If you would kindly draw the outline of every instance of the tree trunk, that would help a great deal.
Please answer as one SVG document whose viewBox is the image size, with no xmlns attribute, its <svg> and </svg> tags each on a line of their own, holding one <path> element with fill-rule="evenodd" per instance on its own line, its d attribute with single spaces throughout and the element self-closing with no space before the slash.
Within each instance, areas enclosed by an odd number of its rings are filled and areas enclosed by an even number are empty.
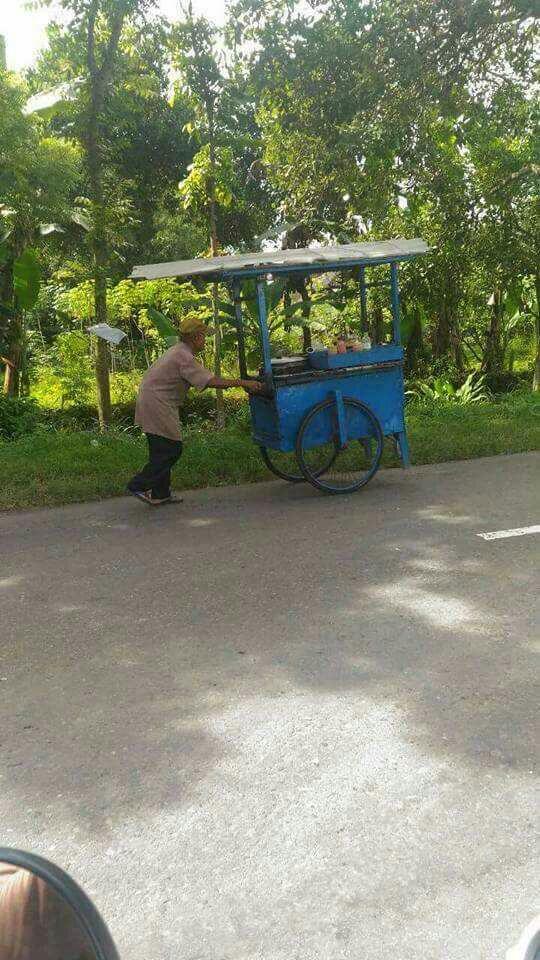
<svg viewBox="0 0 540 960">
<path fill-rule="evenodd" d="M 488 331 L 482 366 L 483 371 L 489 375 L 497 372 L 502 368 L 501 343 L 503 304 L 502 293 L 500 289 L 495 289 L 493 297 L 493 302 L 490 326 Z"/>
<path fill-rule="evenodd" d="M 303 340 L 303 352 L 306 353 L 312 347 L 312 336 L 309 324 L 311 309 L 311 305 L 309 295 L 304 281 L 302 281 L 301 291 L 302 303 L 302 314 L 305 322 L 302 328 Z"/>
<path fill-rule="evenodd" d="M 100 429 L 104 432 L 111 419 L 110 368 L 110 356 L 108 342 L 97 336 L 95 356 L 95 375 L 96 381 L 98 414 Z M 107 322 L 107 304 L 106 281 L 102 259 L 102 253 L 94 241 L 94 307 L 96 324 Z M 96 236 L 100 235 L 96 231 Z"/>
<path fill-rule="evenodd" d="M 377 302 L 374 306 L 372 317 L 373 317 L 371 325 L 371 338 L 374 345 L 382 343 L 384 336 L 384 326 L 383 309 L 381 303 Z"/>
<path fill-rule="evenodd" d="M 11 356 L 2 358 L 5 364 L 4 380 L 3 385 L 3 393 L 7 396 L 14 396 L 18 394 L 19 374 L 17 364 L 17 358 L 14 354 L 13 348 L 9 351 Z"/>
<path fill-rule="evenodd" d="M 210 135 L 209 145 L 211 178 L 209 184 L 209 216 L 211 251 L 213 257 L 219 256 L 219 243 L 217 229 L 217 219 L 215 193 L 215 165 L 216 165 L 212 109 L 208 107 Z M 215 332 L 214 337 L 214 372 L 216 377 L 221 377 L 221 334 L 219 316 L 219 286 L 217 282 L 213 284 L 212 293 L 213 319 Z M 223 391 L 219 388 L 216 392 L 216 422 L 218 429 L 223 429 L 225 425 L 225 409 Z"/>
<path fill-rule="evenodd" d="M 102 113 L 108 85 L 110 81 L 122 28 L 127 12 L 125 4 L 119 4 L 110 15 L 108 40 L 104 44 L 100 62 L 96 55 L 97 37 L 96 23 L 98 18 L 98 0 L 92 0 L 89 8 L 87 42 L 87 64 L 90 80 L 90 103 L 84 141 L 88 168 L 93 219 L 90 243 L 93 261 L 94 305 L 95 323 L 107 322 L 107 305 L 106 272 L 108 257 L 107 233 L 105 226 L 105 201 L 103 187 L 102 124 Z M 95 369 L 99 421 L 102 431 L 110 421 L 111 411 L 109 361 L 109 348 L 107 342 L 98 337 L 96 350 Z"/>
<path fill-rule="evenodd" d="M 112 409 L 111 408 L 110 383 L 110 361 L 109 346 L 107 342 L 98 336 L 96 340 L 95 363 L 94 367 L 96 380 L 98 415 L 100 428 L 103 432 L 110 422 Z"/>
<path fill-rule="evenodd" d="M 10 321 L 9 330 L 8 342 L 5 360 L 6 364 L 5 369 L 3 391 L 5 395 L 12 396 L 17 396 L 19 392 L 21 366 L 21 362 L 23 354 L 23 324 L 18 316 Z"/>
<path fill-rule="evenodd" d="M 536 308 L 535 319 L 535 362 L 533 378 L 533 391 L 537 392 L 540 391 L 540 273 L 538 270 L 535 275 Z"/>
<path fill-rule="evenodd" d="M 451 342 L 451 316 L 446 302 L 443 298 L 437 316 L 437 321 L 434 333 L 433 344 L 433 351 L 435 358 L 440 358 L 444 357 L 449 353 Z"/>
<path fill-rule="evenodd" d="M 422 340 L 423 334 L 420 311 L 416 308 L 412 308 L 412 318 L 411 331 L 406 345 L 405 358 L 405 366 L 407 374 L 412 374 L 417 370 L 419 358 L 422 352 Z"/>
<path fill-rule="evenodd" d="M 19 367 L 22 350 L 22 325 L 17 315 L 7 321 L 5 331 L 0 331 L 7 342 L 6 349 L 6 356 L 2 358 L 5 365 L 3 388 L 4 395 L 14 396 L 18 393 L 19 377 Z M 14 302 L 13 269 L 14 257 L 10 259 L 4 266 L 0 282 L 0 301 L 8 306 L 13 307 Z"/>
<path fill-rule="evenodd" d="M 456 369 L 460 377 L 464 377 L 465 373 L 465 357 L 461 340 L 461 338 L 456 325 L 454 325 L 451 331 L 451 337 Z"/>
</svg>

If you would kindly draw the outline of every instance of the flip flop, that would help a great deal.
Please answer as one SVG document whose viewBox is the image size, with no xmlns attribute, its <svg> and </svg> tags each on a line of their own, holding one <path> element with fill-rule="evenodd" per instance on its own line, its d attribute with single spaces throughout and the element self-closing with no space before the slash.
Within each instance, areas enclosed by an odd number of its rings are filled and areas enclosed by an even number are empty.
<svg viewBox="0 0 540 960">
<path fill-rule="evenodd" d="M 164 505 L 165 503 L 172 504 L 181 504 L 184 502 L 182 497 L 179 497 L 173 494 L 170 495 L 170 496 L 162 501 L 161 501 Z"/>
<path fill-rule="evenodd" d="M 147 504 L 155 507 L 170 504 L 179 504 L 183 503 L 183 499 L 174 495 L 164 498 L 153 498 L 150 491 L 135 491 L 127 489 L 131 495 L 136 497 Z"/>
<path fill-rule="evenodd" d="M 127 492 L 132 496 L 151 506 L 159 505 L 159 501 L 158 503 L 152 499 L 151 494 L 148 492 L 131 490 L 128 488 Z"/>
</svg>

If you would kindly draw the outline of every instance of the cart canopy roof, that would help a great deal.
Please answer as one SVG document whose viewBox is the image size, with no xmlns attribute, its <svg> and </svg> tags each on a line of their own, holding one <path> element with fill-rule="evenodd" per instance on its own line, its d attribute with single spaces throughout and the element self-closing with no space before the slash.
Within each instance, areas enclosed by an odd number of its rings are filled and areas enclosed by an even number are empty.
<svg viewBox="0 0 540 960">
<path fill-rule="evenodd" d="M 271 251 L 262 251 L 245 254 L 186 260 L 135 266 L 131 274 L 131 279 L 147 279 L 203 277 L 210 280 L 231 280 L 262 275 L 268 273 L 313 272 L 359 266 L 366 266 L 408 260 L 428 252 L 429 248 L 421 238 L 411 239 L 400 239 L 321 247 L 312 247 Z"/>
</svg>

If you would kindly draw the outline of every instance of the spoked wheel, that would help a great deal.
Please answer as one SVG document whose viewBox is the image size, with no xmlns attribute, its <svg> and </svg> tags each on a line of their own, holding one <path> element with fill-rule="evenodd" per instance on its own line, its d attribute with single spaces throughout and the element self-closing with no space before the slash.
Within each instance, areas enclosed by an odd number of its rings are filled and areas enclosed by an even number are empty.
<svg viewBox="0 0 540 960">
<path fill-rule="evenodd" d="M 294 452 L 290 453 L 286 453 L 261 446 L 260 451 L 263 459 L 267 467 L 276 475 L 282 479 L 292 483 L 305 482 L 306 476 L 302 473 L 298 464 L 297 456 Z M 337 455 L 338 451 L 335 447 L 329 446 L 327 450 L 327 457 L 322 457 L 317 467 L 316 477 L 318 476 L 329 468 Z"/>
<path fill-rule="evenodd" d="M 305 478 L 299 468 L 295 453 L 284 453 L 278 450 L 261 446 L 260 451 L 263 459 L 269 470 L 282 479 L 292 483 L 305 482 Z"/>
<path fill-rule="evenodd" d="M 329 398 L 315 406 L 307 413 L 299 429 L 296 446 L 297 459 L 304 477 L 316 487 L 331 494 L 350 493 L 367 484 L 379 467 L 383 449 L 383 435 L 379 421 L 370 408 L 356 399 L 343 398 L 343 432 L 347 438 L 344 446 L 340 444 L 337 399 Z"/>
</svg>

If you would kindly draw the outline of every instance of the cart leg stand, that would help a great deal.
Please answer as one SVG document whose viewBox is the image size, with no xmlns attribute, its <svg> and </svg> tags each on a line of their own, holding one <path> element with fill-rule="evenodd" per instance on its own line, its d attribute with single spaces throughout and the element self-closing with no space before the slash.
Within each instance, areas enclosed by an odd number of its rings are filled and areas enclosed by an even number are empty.
<svg viewBox="0 0 540 960">
<path fill-rule="evenodd" d="M 271 352 L 267 319 L 265 289 L 265 285 L 263 281 L 258 281 L 256 286 L 257 294 L 259 328 L 260 332 L 263 357 L 263 365 L 265 382 L 268 389 L 273 391 L 273 383 L 271 359 Z"/>
<path fill-rule="evenodd" d="M 393 342 L 396 344 L 401 344 L 400 309 L 399 298 L 398 264 L 395 261 L 390 264 L 391 280 L 391 296 L 393 327 Z M 409 446 L 405 426 L 404 429 L 394 435 L 402 462 L 404 468 L 408 468 L 410 464 Z"/>
<path fill-rule="evenodd" d="M 408 441 L 406 431 L 404 430 L 394 435 L 398 446 L 398 451 L 404 468 L 410 467 L 410 458 Z"/>
</svg>

